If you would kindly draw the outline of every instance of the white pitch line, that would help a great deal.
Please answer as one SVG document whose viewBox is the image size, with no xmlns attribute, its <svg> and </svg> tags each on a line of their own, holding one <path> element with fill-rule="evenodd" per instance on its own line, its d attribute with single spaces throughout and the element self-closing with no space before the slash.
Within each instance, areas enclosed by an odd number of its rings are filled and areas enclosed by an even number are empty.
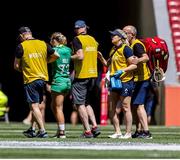
<svg viewBox="0 0 180 160">
<path fill-rule="evenodd" d="M 14 148 L 33 149 L 71 149 L 90 150 L 146 150 L 150 151 L 154 150 L 167 151 L 180 151 L 180 144 L 167 144 L 149 143 L 106 143 L 98 143 L 80 142 L 41 142 L 33 141 L 29 142 L 19 141 L 0 141 L 0 148 Z"/>
</svg>

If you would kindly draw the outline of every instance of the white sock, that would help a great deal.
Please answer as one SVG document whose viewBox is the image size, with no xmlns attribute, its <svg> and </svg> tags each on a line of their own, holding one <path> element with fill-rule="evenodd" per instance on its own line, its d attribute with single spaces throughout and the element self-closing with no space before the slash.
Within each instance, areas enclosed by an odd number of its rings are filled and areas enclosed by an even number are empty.
<svg viewBox="0 0 180 160">
<path fill-rule="evenodd" d="M 58 128 L 59 127 L 58 129 L 62 131 L 66 130 L 65 129 L 65 124 L 59 124 Z"/>
<path fill-rule="evenodd" d="M 43 133 L 45 132 L 45 129 L 40 129 L 40 132 Z"/>
<path fill-rule="evenodd" d="M 32 127 L 32 130 L 35 131 L 37 129 L 34 127 Z"/>
</svg>

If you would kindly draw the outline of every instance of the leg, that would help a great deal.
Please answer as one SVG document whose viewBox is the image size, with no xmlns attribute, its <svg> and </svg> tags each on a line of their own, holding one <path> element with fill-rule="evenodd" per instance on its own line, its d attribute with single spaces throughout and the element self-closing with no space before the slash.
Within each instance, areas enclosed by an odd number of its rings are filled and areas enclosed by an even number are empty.
<svg viewBox="0 0 180 160">
<path fill-rule="evenodd" d="M 115 134 L 107 136 L 110 138 L 119 138 L 121 135 L 120 124 L 117 112 L 116 113 L 116 108 L 119 103 L 118 104 L 119 99 L 119 95 L 117 93 L 113 92 L 111 92 L 110 96 L 112 104 L 111 112 L 110 116 L 111 115 L 113 116 L 111 117 L 114 129 Z"/>
<path fill-rule="evenodd" d="M 44 135 L 40 138 L 44 138 L 48 136 L 46 132 L 45 131 L 43 122 L 41 118 L 39 117 L 42 117 L 40 110 L 38 106 L 38 103 L 34 103 L 33 105 L 32 103 L 32 108 L 30 105 L 30 110 L 29 114 L 30 113 L 32 118 L 31 119 L 31 127 L 27 130 L 22 133 L 27 137 L 32 138 L 38 136 L 39 136 L 40 132 L 41 133 Z M 39 130 L 40 130 L 38 134 L 35 133 L 36 128 L 36 124 L 38 124 L 38 126 Z M 37 118 L 36 119 L 37 116 L 38 118 L 38 121 Z M 36 113 L 34 114 L 32 113 Z M 36 114 L 36 116 L 35 118 L 35 116 Z"/>
<path fill-rule="evenodd" d="M 138 118 L 142 126 L 142 128 L 144 131 L 148 131 L 149 130 L 148 126 L 147 115 L 145 110 L 144 105 L 139 105 L 137 109 L 137 112 Z"/>
<path fill-rule="evenodd" d="M 42 114 L 44 124 L 45 122 L 45 115 L 46 101 L 46 95 L 43 95 L 43 100 L 40 104 L 40 110 Z"/>
<path fill-rule="evenodd" d="M 85 131 L 91 131 L 89 124 L 88 115 L 85 105 L 78 105 L 77 108 L 80 118 L 84 127 Z"/>
<path fill-rule="evenodd" d="M 31 124 L 32 120 L 32 111 L 30 110 L 28 115 L 23 121 L 23 123 L 28 125 Z"/>
<path fill-rule="evenodd" d="M 121 97 L 123 112 L 124 110 L 126 125 L 126 134 L 130 134 L 131 136 L 132 124 L 132 116 L 130 103 L 131 101 L 131 97 L 127 96 L 129 97 Z"/>
<path fill-rule="evenodd" d="M 75 126 L 78 122 L 78 115 L 77 111 L 73 111 L 71 114 L 70 120 L 72 125 Z"/>
<path fill-rule="evenodd" d="M 92 105 L 87 105 L 86 108 L 87 113 L 90 120 L 92 124 L 92 128 L 91 131 L 94 137 L 96 137 L 101 133 L 99 128 L 98 128 L 95 116 L 94 112 L 91 106 Z"/>
<path fill-rule="evenodd" d="M 91 106 L 92 105 L 87 105 L 86 108 L 87 113 L 89 118 L 91 122 L 93 127 L 97 127 L 97 124 L 94 112 Z"/>
<path fill-rule="evenodd" d="M 57 92 L 52 92 L 52 105 L 51 105 L 53 113 L 57 122 L 58 128 L 58 132 L 57 134 L 58 138 L 65 138 L 65 120 L 63 110 L 64 95 L 63 94 L 55 93 Z"/>
<path fill-rule="evenodd" d="M 35 119 L 40 130 L 45 131 L 43 120 L 41 112 L 39 107 L 39 103 L 32 103 L 31 105 L 32 113 Z"/>
</svg>

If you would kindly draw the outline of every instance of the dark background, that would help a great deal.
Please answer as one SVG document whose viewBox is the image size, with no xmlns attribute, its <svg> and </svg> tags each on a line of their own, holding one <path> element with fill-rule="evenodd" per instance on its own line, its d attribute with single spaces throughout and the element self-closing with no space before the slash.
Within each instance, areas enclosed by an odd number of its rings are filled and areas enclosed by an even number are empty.
<svg viewBox="0 0 180 160">
<path fill-rule="evenodd" d="M 68 37 L 68 42 L 70 42 L 74 36 L 74 32 L 73 28 L 75 20 L 81 19 L 85 20 L 89 27 L 90 25 L 89 34 L 94 36 L 97 40 L 101 46 L 101 50 L 106 57 L 111 47 L 111 43 L 110 39 L 109 30 L 113 30 L 117 28 L 121 28 L 128 24 L 137 25 L 138 23 L 138 5 L 136 1 L 126 0 L 101 1 L 96 0 L 86 1 L 67 1 L 41 1 L 43 2 L 38 1 L 14 1 L 12 5 L 9 1 L 0 6 L 3 10 L 0 11 L 1 25 L 1 38 L 0 69 L 0 81 L 2 84 L 2 88 L 9 98 L 10 114 L 9 112 L 10 121 L 22 121 L 27 115 L 29 111 L 28 105 L 25 101 L 23 90 L 23 82 L 21 73 L 16 72 L 13 68 L 14 54 L 17 43 L 17 32 L 18 28 L 22 26 L 26 26 L 30 27 L 32 31 L 35 38 L 42 39 L 49 43 L 49 38 L 51 34 L 56 31 L 61 32 Z M 69 116 L 72 109 L 71 104 L 67 99 L 64 106 L 65 110 L 65 115 L 67 112 L 67 121 L 69 120 Z M 100 94 L 94 96 L 98 101 L 94 101 L 95 111 L 99 122 L 99 100 Z M 46 111 L 46 121 L 54 121 L 49 105 L 49 99 L 48 104 Z"/>
</svg>

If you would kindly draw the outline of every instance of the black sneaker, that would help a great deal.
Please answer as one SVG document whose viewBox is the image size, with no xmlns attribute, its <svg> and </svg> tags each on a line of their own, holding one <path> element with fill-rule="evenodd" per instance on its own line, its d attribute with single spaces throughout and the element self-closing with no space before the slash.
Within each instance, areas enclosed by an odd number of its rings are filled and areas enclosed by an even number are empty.
<svg viewBox="0 0 180 160">
<path fill-rule="evenodd" d="M 132 138 L 142 138 L 140 136 L 144 133 L 141 131 L 136 131 L 134 132 L 136 133 L 132 134 Z"/>
<path fill-rule="evenodd" d="M 99 135 L 101 134 L 100 129 L 97 127 L 93 128 L 91 130 L 92 133 L 94 138 L 95 138 Z"/>
<path fill-rule="evenodd" d="M 148 131 L 143 131 L 141 135 L 140 134 L 139 138 L 148 139 L 153 139 L 152 134 Z"/>
<path fill-rule="evenodd" d="M 36 137 L 39 138 L 48 138 L 48 136 L 47 132 L 41 132 L 39 130 Z"/>
<path fill-rule="evenodd" d="M 93 138 L 95 136 L 90 132 L 85 132 L 79 137 L 84 138 Z"/>
<path fill-rule="evenodd" d="M 36 137 L 36 134 L 34 129 L 33 131 L 31 126 L 29 129 L 23 132 L 23 133 L 26 137 L 31 138 Z"/>
</svg>

